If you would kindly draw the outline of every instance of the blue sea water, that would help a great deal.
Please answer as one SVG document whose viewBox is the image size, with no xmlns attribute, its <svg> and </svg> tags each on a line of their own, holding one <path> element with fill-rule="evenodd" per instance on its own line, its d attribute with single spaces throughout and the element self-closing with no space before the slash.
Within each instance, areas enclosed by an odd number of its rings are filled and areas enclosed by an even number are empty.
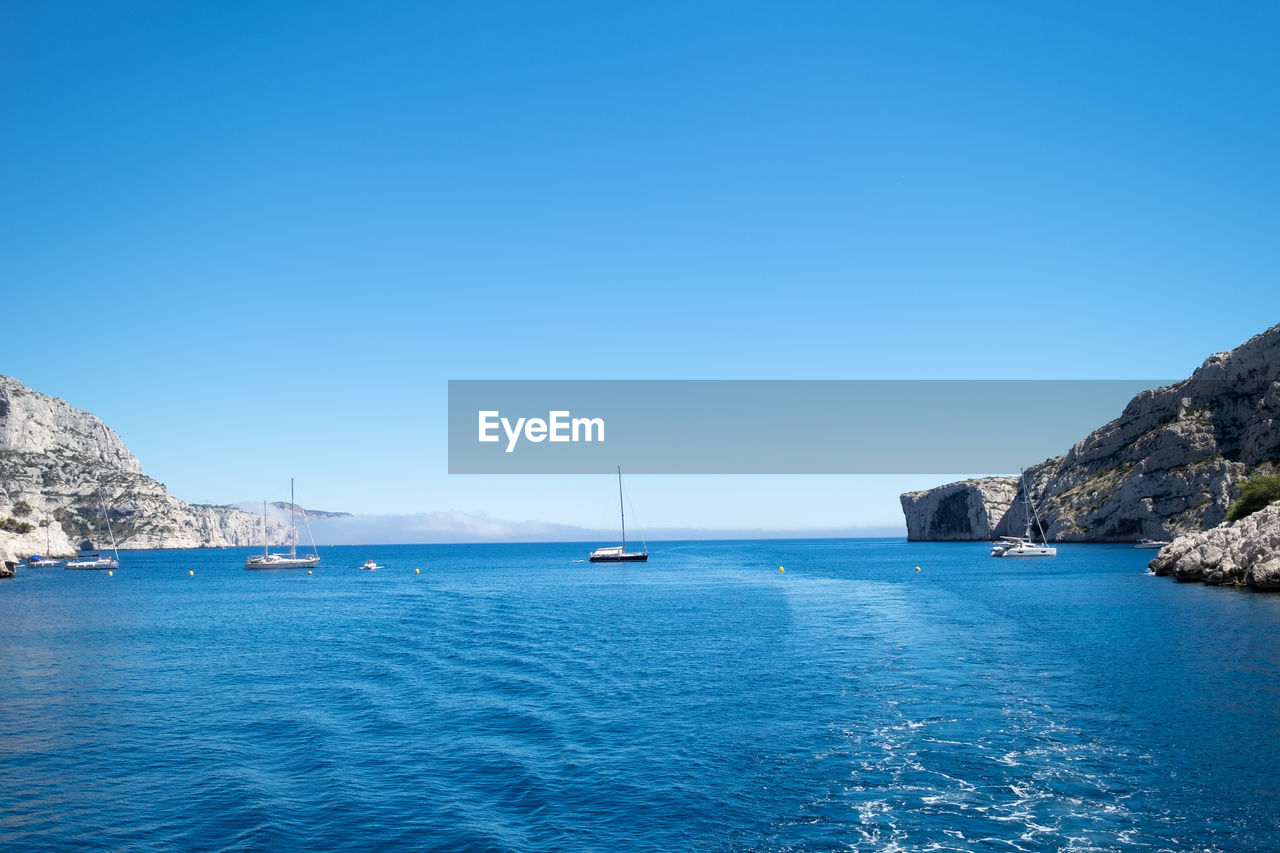
<svg viewBox="0 0 1280 853">
<path fill-rule="evenodd" d="M 1152 553 L 1121 546 L 1062 546 L 1056 560 L 991 560 L 984 544 L 846 540 L 653 543 L 649 564 L 580 563 L 589 546 L 564 544 L 324 548 L 316 571 L 246 572 L 243 550 L 124 552 L 116 574 L 27 568 L 0 586 L 0 850 L 63 850 L 816 851 L 839 850 L 1274 850 L 1280 847 L 1280 596 L 1173 583 L 1144 573 Z M 386 567 L 374 573 L 355 568 L 369 556 Z"/>
</svg>

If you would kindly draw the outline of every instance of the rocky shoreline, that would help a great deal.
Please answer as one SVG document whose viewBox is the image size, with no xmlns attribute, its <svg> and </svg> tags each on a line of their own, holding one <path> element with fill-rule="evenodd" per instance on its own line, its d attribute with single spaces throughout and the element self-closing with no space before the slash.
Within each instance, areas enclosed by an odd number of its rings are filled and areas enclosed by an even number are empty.
<svg viewBox="0 0 1280 853">
<path fill-rule="evenodd" d="M 1163 548 L 1149 564 L 1150 571 L 1159 576 L 1169 576 L 1180 582 L 1201 582 L 1213 585 L 1232 585 L 1263 589 L 1280 589 L 1280 504 L 1273 504 L 1236 522 L 1224 524 L 1207 531 L 1180 537 Z"/>
</svg>

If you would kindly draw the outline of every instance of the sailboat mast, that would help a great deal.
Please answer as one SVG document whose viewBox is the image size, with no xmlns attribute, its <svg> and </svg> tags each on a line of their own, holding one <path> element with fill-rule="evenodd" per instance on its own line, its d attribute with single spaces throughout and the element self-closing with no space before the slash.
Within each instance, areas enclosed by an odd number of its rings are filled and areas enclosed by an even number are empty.
<svg viewBox="0 0 1280 853">
<path fill-rule="evenodd" d="M 619 487 L 620 509 L 622 533 L 622 553 L 625 553 L 625 511 L 623 499 L 621 471 L 620 466 L 618 468 Z"/>
<path fill-rule="evenodd" d="M 1031 507 L 1027 487 L 1024 480 L 1024 514 L 1026 518 L 1025 533 L 1025 538 L 1031 540 Z"/>
<path fill-rule="evenodd" d="M 112 545 L 113 554 L 118 564 L 119 559 L 117 543 L 114 537 L 114 532 L 111 526 L 109 517 L 106 513 L 104 503 L 103 512 Z"/>
<path fill-rule="evenodd" d="M 295 512 L 294 483 L 294 479 L 291 477 L 291 490 L 290 511 L 292 534 L 290 546 L 290 557 L 296 557 L 296 542 L 297 538 L 296 525 L 294 518 Z"/>
<path fill-rule="evenodd" d="M 269 548 L 267 529 L 267 503 L 264 499 L 263 504 L 263 535 L 264 559 L 268 554 L 268 546 Z"/>
<path fill-rule="evenodd" d="M 1023 492 L 1024 500 L 1025 530 L 1024 538 L 1030 541 L 1031 536 L 1032 511 L 1029 496 L 1029 487 L 1025 478 L 1025 472 L 1020 470 L 1020 480 Z"/>
</svg>

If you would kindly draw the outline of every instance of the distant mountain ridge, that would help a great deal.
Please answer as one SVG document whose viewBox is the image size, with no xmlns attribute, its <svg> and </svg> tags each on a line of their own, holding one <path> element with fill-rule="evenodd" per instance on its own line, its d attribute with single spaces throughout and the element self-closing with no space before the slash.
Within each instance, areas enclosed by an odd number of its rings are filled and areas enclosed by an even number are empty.
<svg viewBox="0 0 1280 853">
<path fill-rule="evenodd" d="M 297 518 L 315 520 L 337 518 L 352 517 L 351 513 L 345 512 L 308 509 L 293 503 L 293 511 Z M 270 504 L 272 506 L 288 514 L 291 506 L 289 502 L 277 501 Z"/>
<path fill-rule="evenodd" d="M 0 376 L 0 557 L 8 561 L 34 553 L 71 554 L 85 539 L 102 548 L 111 546 L 106 529 L 95 535 L 103 509 L 120 548 L 177 548 L 261 545 L 263 536 L 261 517 L 230 506 L 191 505 L 170 495 L 164 485 L 145 475 L 136 459 L 119 436 L 92 414 L 75 408 L 60 399 L 31 390 L 12 377 Z M 268 536 L 274 544 L 289 543 L 294 534 L 287 523 L 268 518 Z"/>
<path fill-rule="evenodd" d="M 1212 355 L 1185 381 L 1136 395 L 1117 418 L 1098 428 L 1063 455 L 1026 468 L 1026 486 L 1050 541 L 1132 541 L 1139 538 L 1166 539 L 1215 527 L 1224 520 L 1236 484 L 1251 475 L 1274 472 L 1280 465 L 1280 324 L 1229 351 Z M 1020 535 L 1024 528 L 1026 511 L 1018 478 L 1001 477 L 966 481 L 900 496 L 911 540 L 956 539 L 985 540 L 1004 535 Z"/>
</svg>

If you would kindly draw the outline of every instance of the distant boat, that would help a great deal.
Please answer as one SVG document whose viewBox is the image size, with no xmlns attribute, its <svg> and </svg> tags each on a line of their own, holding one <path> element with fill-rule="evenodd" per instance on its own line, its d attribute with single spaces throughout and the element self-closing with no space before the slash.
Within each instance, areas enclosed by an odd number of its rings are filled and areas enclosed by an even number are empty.
<svg viewBox="0 0 1280 853">
<path fill-rule="evenodd" d="M 1024 474 L 1020 473 L 1025 508 L 1026 524 L 1024 537 L 1001 537 L 1001 540 L 993 545 L 990 556 L 995 557 L 1045 557 L 1056 556 L 1058 550 L 1053 546 L 1048 546 L 1045 542 L 1045 536 L 1033 504 L 1030 500 L 1028 487 Z M 1036 544 L 1032 537 L 1032 516 L 1040 532 L 1041 544 Z"/>
<path fill-rule="evenodd" d="M 248 558 L 245 563 L 245 569 L 283 569 L 312 568 L 320 563 L 320 558 L 315 552 L 314 539 L 311 540 L 312 554 L 299 557 L 296 552 L 297 531 L 294 516 L 294 483 L 291 478 L 290 522 L 293 533 L 288 554 L 269 552 L 267 529 L 267 513 L 265 500 L 263 511 L 263 530 L 264 548 L 263 555 Z M 307 526 L 310 534 L 309 522 Z"/>
<path fill-rule="evenodd" d="M 384 567 L 377 564 L 371 559 L 365 562 L 360 568 L 363 570 L 370 570 L 370 571 L 379 569 Z"/>
<path fill-rule="evenodd" d="M 1143 538 L 1133 545 L 1135 549 L 1159 549 L 1169 544 L 1169 541 L 1165 540 L 1153 540 Z"/>
<path fill-rule="evenodd" d="M 643 551 L 627 553 L 626 549 L 625 530 L 625 510 L 623 506 L 622 477 L 620 466 L 618 472 L 621 522 L 621 545 L 598 548 L 589 555 L 589 562 L 646 562 L 648 557 L 646 544 Z"/>
<path fill-rule="evenodd" d="M 104 518 L 109 532 L 112 545 L 110 556 L 97 549 L 87 549 L 77 550 L 76 558 L 66 561 L 64 568 L 68 570 L 113 570 L 119 568 L 119 560 L 117 547 L 110 521 L 105 510 L 105 502 L 99 489 L 99 524 Z M 95 524 L 95 538 L 100 538 L 100 528 Z"/>
<path fill-rule="evenodd" d="M 62 566 L 65 561 L 61 559 L 50 558 L 37 554 L 32 554 L 27 559 L 27 566 L 35 568 L 54 568 Z M 51 545 L 50 522 L 46 519 L 40 523 L 45 527 L 46 533 L 46 552 L 51 551 Z"/>
</svg>

